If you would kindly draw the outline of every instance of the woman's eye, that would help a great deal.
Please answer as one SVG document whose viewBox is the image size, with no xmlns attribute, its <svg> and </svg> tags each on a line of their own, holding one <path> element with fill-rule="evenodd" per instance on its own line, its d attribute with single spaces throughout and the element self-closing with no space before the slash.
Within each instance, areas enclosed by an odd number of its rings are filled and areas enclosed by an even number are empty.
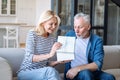
<svg viewBox="0 0 120 80">
<path fill-rule="evenodd" d="M 52 23 L 48 24 L 52 26 Z"/>
<path fill-rule="evenodd" d="M 55 26 L 57 26 L 57 23 L 55 23 Z"/>
</svg>

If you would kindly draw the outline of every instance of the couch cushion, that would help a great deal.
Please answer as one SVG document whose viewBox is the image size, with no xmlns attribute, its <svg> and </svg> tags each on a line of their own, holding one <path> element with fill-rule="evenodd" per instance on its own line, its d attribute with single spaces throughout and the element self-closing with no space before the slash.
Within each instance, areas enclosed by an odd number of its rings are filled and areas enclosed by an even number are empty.
<svg viewBox="0 0 120 80">
<path fill-rule="evenodd" d="M 5 59 L 1 57 L 0 58 L 0 80 L 12 80 L 12 72 L 11 68 L 6 59 Z"/>
<path fill-rule="evenodd" d="M 64 80 L 64 73 L 60 73 L 61 80 Z"/>
<path fill-rule="evenodd" d="M 103 70 L 106 72 L 114 75 L 116 79 L 116 80 L 120 80 L 120 69 L 105 69 L 107 70 Z"/>
<path fill-rule="evenodd" d="M 14 78 L 16 76 L 16 72 L 17 72 L 20 66 L 24 56 L 25 52 L 25 50 L 21 48 L 0 48 L 0 57 L 2 57 L 6 59 L 10 65 L 12 69 L 13 73 Z"/>
<path fill-rule="evenodd" d="M 118 48 L 115 47 L 117 46 L 104 46 L 105 57 L 104 58 L 103 69 L 111 69 L 120 68 L 120 61 L 119 63 L 120 59 L 120 49 Z"/>
</svg>

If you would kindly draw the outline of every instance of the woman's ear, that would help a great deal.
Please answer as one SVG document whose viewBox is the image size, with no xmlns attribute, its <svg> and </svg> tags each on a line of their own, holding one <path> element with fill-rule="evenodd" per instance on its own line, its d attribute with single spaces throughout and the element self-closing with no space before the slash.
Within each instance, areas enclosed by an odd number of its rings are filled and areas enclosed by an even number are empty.
<svg viewBox="0 0 120 80">
<path fill-rule="evenodd" d="M 42 26 L 44 26 L 44 23 L 39 24 Z"/>
</svg>

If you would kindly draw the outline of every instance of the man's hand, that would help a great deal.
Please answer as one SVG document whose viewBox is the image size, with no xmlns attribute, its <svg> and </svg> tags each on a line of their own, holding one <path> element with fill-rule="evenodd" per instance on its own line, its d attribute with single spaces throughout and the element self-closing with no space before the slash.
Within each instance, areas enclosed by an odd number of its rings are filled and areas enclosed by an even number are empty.
<svg viewBox="0 0 120 80">
<path fill-rule="evenodd" d="M 82 70 L 89 69 L 91 71 L 95 71 L 99 68 L 98 67 L 94 61 L 93 63 L 91 63 L 79 66 L 72 68 L 69 70 L 68 71 L 66 75 L 67 78 L 73 79 L 78 73 L 79 72 Z"/>
<path fill-rule="evenodd" d="M 66 77 L 72 79 L 77 75 L 79 71 L 78 72 L 78 67 L 73 67 L 75 68 L 71 68 L 70 71 L 69 69 L 66 75 Z"/>
</svg>

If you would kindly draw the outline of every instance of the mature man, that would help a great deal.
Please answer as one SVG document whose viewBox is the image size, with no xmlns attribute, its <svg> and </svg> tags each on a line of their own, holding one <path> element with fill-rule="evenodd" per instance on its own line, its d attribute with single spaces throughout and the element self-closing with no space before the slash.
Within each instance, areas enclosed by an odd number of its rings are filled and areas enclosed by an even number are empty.
<svg viewBox="0 0 120 80">
<path fill-rule="evenodd" d="M 106 73 L 102 71 L 101 70 L 103 64 L 104 52 L 103 47 L 103 43 L 102 39 L 98 36 L 90 32 L 90 28 L 91 28 L 89 15 L 81 13 L 79 13 L 75 15 L 74 20 L 74 30 L 70 31 L 67 34 L 66 32 L 66 36 L 76 36 L 75 53 L 75 59 L 70 62 L 66 63 L 65 66 L 65 74 L 64 79 L 67 80 L 97 80 L 95 79 L 100 80 L 115 80 L 115 77 L 111 74 Z"/>
</svg>

